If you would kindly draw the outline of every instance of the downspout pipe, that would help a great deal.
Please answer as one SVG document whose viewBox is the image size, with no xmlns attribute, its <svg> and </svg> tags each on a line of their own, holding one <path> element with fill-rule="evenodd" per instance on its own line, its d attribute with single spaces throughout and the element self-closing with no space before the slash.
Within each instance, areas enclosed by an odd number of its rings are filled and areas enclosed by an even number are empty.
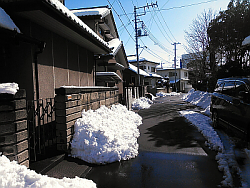
<svg viewBox="0 0 250 188">
<path fill-rule="evenodd" d="M 44 42 L 40 42 L 40 44 L 38 44 L 38 46 L 39 50 L 34 53 L 34 57 L 35 69 L 35 77 L 36 93 L 36 98 L 38 101 L 40 97 L 39 94 L 39 87 L 38 72 L 38 55 L 42 53 L 44 51 L 46 43 Z"/>
</svg>

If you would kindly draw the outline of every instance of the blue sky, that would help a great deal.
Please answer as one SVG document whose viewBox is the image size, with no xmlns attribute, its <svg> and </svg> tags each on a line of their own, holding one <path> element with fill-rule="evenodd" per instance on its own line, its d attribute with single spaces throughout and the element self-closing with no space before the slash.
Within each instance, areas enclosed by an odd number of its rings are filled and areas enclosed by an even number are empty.
<svg viewBox="0 0 250 188">
<path fill-rule="evenodd" d="M 161 62 L 171 62 L 168 64 L 173 64 L 174 54 L 174 48 L 173 43 L 178 42 L 182 44 L 177 45 L 177 59 L 180 59 L 182 54 L 186 53 L 183 46 L 186 44 L 184 36 L 185 35 L 184 31 L 189 29 L 189 25 L 191 25 L 193 20 L 205 10 L 211 9 L 217 13 L 221 10 L 225 10 L 230 0 L 157 0 L 158 7 L 156 8 L 149 7 L 145 16 L 140 16 L 140 20 L 144 22 L 150 35 L 148 36 L 140 37 L 139 44 L 142 48 L 144 46 L 148 47 L 139 49 L 140 56 L 152 61 Z M 151 1 L 145 0 L 72 0 L 65 0 L 66 4 L 66 7 L 70 9 L 103 6 L 107 5 L 112 8 L 113 13 L 120 38 L 123 42 L 127 55 L 135 55 L 134 22 L 132 21 L 134 18 L 134 6 L 141 7 L 151 3 Z M 156 1 L 152 2 L 156 4 Z"/>
</svg>

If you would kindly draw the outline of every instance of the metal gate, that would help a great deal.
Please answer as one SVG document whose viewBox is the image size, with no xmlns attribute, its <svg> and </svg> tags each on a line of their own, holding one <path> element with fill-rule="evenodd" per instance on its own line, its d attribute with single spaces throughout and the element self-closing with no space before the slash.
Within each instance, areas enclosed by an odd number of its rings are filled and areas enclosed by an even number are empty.
<svg viewBox="0 0 250 188">
<path fill-rule="evenodd" d="M 37 100 L 27 101 L 27 112 L 28 120 L 29 142 L 29 154 L 30 162 L 45 158 L 50 156 L 52 152 L 56 151 L 56 132 L 55 115 L 55 111 L 54 98 L 48 98 L 46 99 L 41 99 Z"/>
</svg>

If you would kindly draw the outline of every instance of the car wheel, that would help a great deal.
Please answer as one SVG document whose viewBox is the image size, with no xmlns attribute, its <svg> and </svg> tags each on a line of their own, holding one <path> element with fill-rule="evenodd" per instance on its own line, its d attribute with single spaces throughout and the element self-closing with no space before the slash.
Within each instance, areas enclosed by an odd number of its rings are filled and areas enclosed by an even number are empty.
<svg viewBox="0 0 250 188">
<path fill-rule="evenodd" d="M 218 118 L 219 120 L 217 111 L 214 111 L 212 115 L 212 118 L 213 124 L 212 124 L 214 128 L 218 128 L 219 124 L 219 122 Z"/>
</svg>

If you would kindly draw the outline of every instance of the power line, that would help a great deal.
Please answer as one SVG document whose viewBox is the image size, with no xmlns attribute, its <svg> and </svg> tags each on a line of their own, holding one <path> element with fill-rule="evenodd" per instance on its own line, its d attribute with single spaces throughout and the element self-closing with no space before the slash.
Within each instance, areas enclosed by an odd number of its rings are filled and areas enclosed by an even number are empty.
<svg viewBox="0 0 250 188">
<path fill-rule="evenodd" d="M 121 18 L 120 17 L 120 16 L 116 11 L 111 4 L 109 0 L 107 0 L 111 7 L 114 11 L 118 17 L 125 29 L 131 38 L 135 41 L 133 37 L 132 37 L 130 33 L 125 26 Z"/>
<path fill-rule="evenodd" d="M 164 33 L 163 33 L 155 19 L 153 17 L 153 19 L 155 22 L 160 31 L 164 37 L 169 43 L 173 42 L 174 41 L 169 41 L 166 37 Z M 171 39 L 164 28 L 161 21 L 160 20 L 155 10 L 154 9 L 155 14 L 158 19 L 159 22 L 167 35 L 170 40 L 171 40 Z"/>
<path fill-rule="evenodd" d="M 161 12 L 162 11 L 159 11 L 162 18 L 167 28 L 174 39 L 176 41 L 177 41 L 173 35 L 166 22 Z M 158 7 L 158 9 L 159 9 L 159 8 Z"/>
<path fill-rule="evenodd" d="M 176 9 L 189 7 L 199 5 L 208 3 L 217 1 L 219 0 L 209 0 L 207 1 L 196 3 L 185 5 L 174 7 L 164 9 L 162 8 L 156 11 L 162 11 Z M 145 12 L 153 12 L 149 10 L 147 11 Z M 124 16 L 124 14 L 120 14 L 120 16 Z M 134 14 L 132 13 L 126 13 L 129 14 Z"/>
<path fill-rule="evenodd" d="M 207 1 L 196 3 L 186 5 L 175 7 L 173 7 L 165 9 L 159 9 L 159 11 L 166 10 L 170 10 L 175 9 L 184 8 L 192 6 L 201 5 L 199 4 L 204 4 L 216 1 L 218 0 L 210 0 L 208 1 Z"/>
</svg>

